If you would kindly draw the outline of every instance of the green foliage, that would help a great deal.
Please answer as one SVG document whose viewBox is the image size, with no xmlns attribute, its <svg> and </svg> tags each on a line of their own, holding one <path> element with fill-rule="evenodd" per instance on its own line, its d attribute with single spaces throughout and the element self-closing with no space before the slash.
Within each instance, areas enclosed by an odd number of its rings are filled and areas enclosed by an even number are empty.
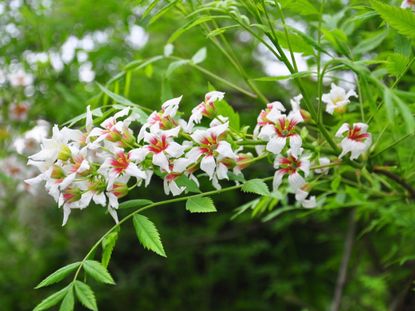
<svg viewBox="0 0 415 311">
<path fill-rule="evenodd" d="M 70 274 L 70 273 L 74 271 L 79 267 L 81 263 L 80 262 L 76 262 L 67 265 L 59 269 L 50 275 L 41 282 L 36 286 L 36 289 L 39 288 L 51 285 L 60 281 Z"/>
<path fill-rule="evenodd" d="M 136 208 L 145 206 L 153 204 L 154 202 L 150 200 L 146 199 L 135 199 L 131 200 L 125 201 L 121 203 L 120 202 L 119 209 L 123 209 Z"/>
<path fill-rule="evenodd" d="M 92 290 L 87 284 L 77 280 L 74 283 L 74 287 L 76 295 L 79 300 L 82 304 L 83 305 L 90 310 L 95 311 L 99 310 L 98 309 L 95 296 L 93 291 Z"/>
<path fill-rule="evenodd" d="M 98 281 L 106 284 L 110 284 L 114 285 L 115 283 L 112 277 L 104 265 L 97 261 L 91 260 L 87 260 L 83 263 L 83 267 L 86 273 Z"/>
<path fill-rule="evenodd" d="M 74 310 L 75 302 L 73 290 L 72 285 L 68 290 L 60 306 L 59 311 L 70 311 Z"/>
<path fill-rule="evenodd" d="M 259 179 L 253 179 L 246 181 L 241 189 L 241 190 L 245 192 L 258 194 L 259 195 L 266 196 L 270 195 L 270 192 L 266 183 L 263 181 Z"/>
<path fill-rule="evenodd" d="M 133 218 L 134 227 L 138 238 L 140 242 L 145 248 L 150 250 L 154 252 L 163 257 L 167 257 L 164 250 L 158 231 L 155 225 L 146 217 L 142 215 L 136 214 Z"/>
<path fill-rule="evenodd" d="M 382 3 L 376 0 L 370 0 L 371 6 L 379 13 L 383 20 L 384 20 L 400 33 L 403 35 L 415 40 L 415 34 L 413 30 L 415 26 L 415 18 L 414 14 L 410 10 L 402 9 L 397 7 Z"/>
<path fill-rule="evenodd" d="M 33 309 L 33 311 L 39 311 L 46 310 L 58 304 L 66 295 L 70 287 L 68 286 L 53 294 L 46 298 Z"/>
<path fill-rule="evenodd" d="M 239 130 L 240 126 L 240 121 L 239 114 L 234 110 L 232 106 L 231 106 L 224 100 L 220 100 L 215 103 L 215 106 L 217 114 L 220 115 L 227 117 L 229 119 L 229 123 L 230 127 L 236 130 Z"/>
<path fill-rule="evenodd" d="M 207 197 L 192 197 L 194 198 L 189 198 L 186 202 L 186 210 L 187 210 L 192 213 L 204 213 L 215 212 L 217 211 L 211 198 Z"/>
<path fill-rule="evenodd" d="M 118 232 L 111 232 L 103 239 L 102 244 L 102 257 L 101 262 L 103 266 L 103 267 L 107 268 L 109 263 L 115 246 L 118 239 Z"/>
</svg>

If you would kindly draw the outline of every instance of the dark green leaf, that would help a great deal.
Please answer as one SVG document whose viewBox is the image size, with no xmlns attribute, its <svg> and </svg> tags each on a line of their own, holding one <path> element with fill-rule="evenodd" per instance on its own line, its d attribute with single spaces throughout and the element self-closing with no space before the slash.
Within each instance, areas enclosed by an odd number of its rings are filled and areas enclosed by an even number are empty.
<svg viewBox="0 0 415 311">
<path fill-rule="evenodd" d="M 183 175 L 181 176 L 175 180 L 176 184 L 180 187 L 184 186 L 185 188 L 186 186 L 186 192 L 200 193 L 201 192 L 195 181 L 192 180 L 186 176 Z"/>
</svg>

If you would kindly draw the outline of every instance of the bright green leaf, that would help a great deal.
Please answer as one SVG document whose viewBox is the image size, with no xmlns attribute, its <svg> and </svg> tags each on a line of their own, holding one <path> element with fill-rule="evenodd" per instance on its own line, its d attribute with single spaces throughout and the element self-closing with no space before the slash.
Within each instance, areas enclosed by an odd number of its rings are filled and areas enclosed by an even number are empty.
<svg viewBox="0 0 415 311">
<path fill-rule="evenodd" d="M 95 296 L 94 293 L 90 287 L 86 284 L 80 281 L 76 280 L 74 284 L 75 284 L 75 291 L 76 295 L 81 303 L 87 308 L 93 311 L 97 311 L 98 309 Z"/>
<path fill-rule="evenodd" d="M 167 257 L 164 250 L 158 231 L 155 225 L 146 217 L 142 215 L 134 215 L 133 221 L 136 233 L 138 238 L 140 242 L 145 248 L 150 250 L 154 252 L 163 257 Z"/>
<path fill-rule="evenodd" d="M 230 127 L 236 130 L 239 130 L 240 126 L 240 118 L 238 113 L 234 110 L 232 106 L 228 104 L 225 100 L 221 100 L 216 102 L 215 101 L 215 106 L 217 114 L 228 118 Z"/>
<path fill-rule="evenodd" d="M 70 264 L 59 269 L 50 275 L 35 287 L 36 289 L 53 284 L 58 282 L 65 278 L 68 275 L 73 271 L 79 267 L 80 263 L 81 262 L 77 262 Z"/>
<path fill-rule="evenodd" d="M 268 187 L 266 183 L 260 179 L 250 179 L 252 180 L 248 180 L 242 187 L 241 190 L 245 192 L 253 193 L 265 196 L 269 196 L 270 194 Z"/>
<path fill-rule="evenodd" d="M 33 309 L 33 311 L 39 311 L 46 310 L 52 307 L 60 302 L 65 296 L 69 287 L 68 286 L 51 295 L 46 298 Z"/>
<path fill-rule="evenodd" d="M 217 211 L 211 198 L 207 197 L 195 197 L 193 198 L 189 198 L 186 202 L 186 210 L 190 211 L 192 213 L 202 213 L 215 212 Z"/>
<path fill-rule="evenodd" d="M 101 262 L 104 267 L 108 267 L 109 262 L 111 258 L 112 253 L 118 238 L 118 232 L 115 231 L 110 233 L 103 239 L 102 244 L 102 250 L 103 248 Z"/>
<path fill-rule="evenodd" d="M 136 208 L 149 205 L 154 203 L 153 201 L 146 199 L 133 199 L 135 200 L 131 200 L 123 202 L 119 205 L 119 209 Z"/>
<path fill-rule="evenodd" d="M 96 280 L 103 283 L 110 284 L 115 284 L 115 283 L 112 277 L 108 271 L 100 262 L 92 260 L 86 260 L 83 265 L 83 267 L 87 274 L 88 274 Z"/>
<path fill-rule="evenodd" d="M 67 293 L 60 306 L 59 311 L 73 311 L 75 303 L 73 289 L 71 285 Z"/>
</svg>

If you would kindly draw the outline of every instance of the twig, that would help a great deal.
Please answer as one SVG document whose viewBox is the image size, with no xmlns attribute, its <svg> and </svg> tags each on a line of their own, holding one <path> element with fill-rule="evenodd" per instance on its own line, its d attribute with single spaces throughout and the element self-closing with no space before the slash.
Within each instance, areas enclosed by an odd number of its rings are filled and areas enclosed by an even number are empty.
<svg viewBox="0 0 415 311">
<path fill-rule="evenodd" d="M 346 283 L 348 266 L 352 250 L 356 229 L 355 212 L 355 208 L 351 212 L 349 220 L 348 229 L 346 236 L 346 240 L 344 246 L 342 261 L 339 270 L 334 295 L 331 306 L 330 311 L 338 311 L 340 306 L 342 296 L 344 287 Z"/>
<path fill-rule="evenodd" d="M 383 175 L 391 179 L 400 185 L 408 191 L 411 199 L 415 199 L 415 188 L 400 176 L 386 169 L 382 168 L 378 166 L 374 166 L 376 167 L 373 167 L 372 172 Z"/>
</svg>

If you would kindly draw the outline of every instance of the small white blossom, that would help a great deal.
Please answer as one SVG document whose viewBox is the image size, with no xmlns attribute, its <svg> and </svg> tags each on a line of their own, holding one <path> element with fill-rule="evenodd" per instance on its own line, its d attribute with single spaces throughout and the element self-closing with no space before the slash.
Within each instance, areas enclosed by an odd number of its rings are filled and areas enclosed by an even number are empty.
<svg viewBox="0 0 415 311">
<path fill-rule="evenodd" d="M 345 132 L 347 132 L 346 136 L 341 142 L 342 151 L 338 158 L 342 158 L 346 154 L 350 152 L 351 153 L 350 158 L 352 160 L 356 159 L 370 147 L 372 140 L 371 134 L 367 132 L 368 125 L 363 123 L 354 123 L 352 127 L 348 124 L 344 123 L 337 132 L 335 136 L 338 137 L 343 137 Z"/>
<path fill-rule="evenodd" d="M 349 98 L 353 96 L 353 97 L 357 97 L 357 95 L 354 90 L 349 90 L 347 93 L 345 89 L 344 89 L 340 87 L 333 83 L 332 82 L 330 92 L 326 94 L 323 94 L 322 99 L 322 100 L 326 105 L 326 112 L 330 114 L 334 114 L 334 111 L 341 112 L 345 111 L 345 106 L 350 103 L 350 102 Z"/>
</svg>

